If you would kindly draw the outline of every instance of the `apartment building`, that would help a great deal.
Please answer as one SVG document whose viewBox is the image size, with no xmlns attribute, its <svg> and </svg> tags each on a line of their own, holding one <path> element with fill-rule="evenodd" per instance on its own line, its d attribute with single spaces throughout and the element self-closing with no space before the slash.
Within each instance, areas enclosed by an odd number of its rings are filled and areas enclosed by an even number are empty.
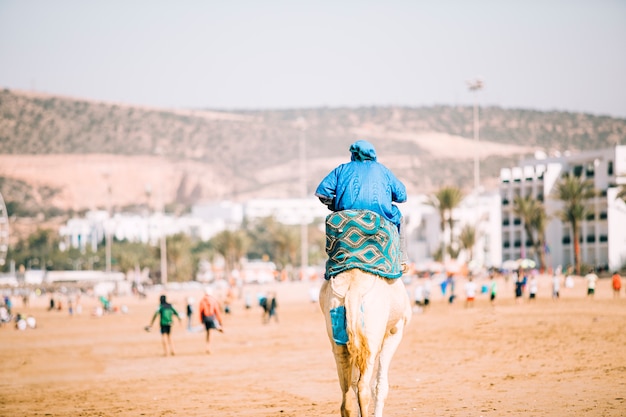
<svg viewBox="0 0 626 417">
<path fill-rule="evenodd" d="M 537 152 L 534 158 L 522 161 L 515 167 L 502 169 L 500 175 L 500 190 L 502 217 L 502 252 L 503 260 L 516 259 L 529 256 L 532 251 L 521 220 L 514 214 L 513 203 L 516 196 L 530 196 L 544 203 L 548 217 L 548 223 L 546 231 L 547 261 L 549 267 L 555 267 L 559 265 L 566 267 L 574 264 L 574 247 L 572 239 L 573 235 L 570 224 L 561 221 L 559 214 L 564 204 L 555 195 L 556 186 L 563 176 L 569 173 L 592 182 L 598 195 L 586 202 L 589 214 L 582 222 L 579 235 L 582 263 L 599 268 L 617 269 L 626 264 L 626 204 L 621 200 L 615 199 L 620 185 L 626 183 L 626 146 L 616 146 L 612 148 L 574 153 L 557 154 L 549 156 Z"/>
</svg>

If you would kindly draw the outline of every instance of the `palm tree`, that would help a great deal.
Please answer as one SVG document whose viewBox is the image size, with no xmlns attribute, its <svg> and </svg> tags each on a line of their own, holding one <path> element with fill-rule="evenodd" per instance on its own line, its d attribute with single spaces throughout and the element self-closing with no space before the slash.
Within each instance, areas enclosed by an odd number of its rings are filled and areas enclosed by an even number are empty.
<svg viewBox="0 0 626 417">
<path fill-rule="evenodd" d="M 277 264 L 278 269 L 283 269 L 290 265 L 295 265 L 299 259 L 298 255 L 299 253 L 301 244 L 299 227 L 290 226 L 279 223 L 274 217 L 266 217 L 250 225 L 248 233 L 251 244 L 248 254 L 254 257 L 267 257 Z M 323 248 L 324 239 L 320 246 Z M 315 234 L 311 233 L 309 237 Z"/>
<path fill-rule="evenodd" d="M 232 270 L 238 266 L 239 260 L 246 252 L 247 242 L 246 235 L 240 230 L 236 231 L 224 230 L 212 238 L 211 242 L 216 251 L 222 255 L 225 260 L 226 276 L 230 278 Z"/>
<path fill-rule="evenodd" d="M 543 272 L 546 268 L 546 236 L 545 236 L 548 218 L 543 204 L 538 201 L 534 215 L 531 220 L 532 228 L 536 233 L 535 250 L 539 255 L 540 268 Z"/>
<path fill-rule="evenodd" d="M 280 269 L 283 269 L 289 265 L 295 265 L 298 259 L 298 255 L 300 248 L 300 235 L 297 228 L 284 226 L 277 229 L 273 237 L 273 244 L 275 247 L 276 257 L 276 261 Z"/>
<path fill-rule="evenodd" d="M 542 270 L 546 268 L 545 253 L 545 230 L 547 222 L 547 217 L 544 206 L 540 201 L 529 196 L 524 197 L 518 196 L 514 198 L 513 207 L 514 213 L 522 219 L 527 238 L 534 252 L 534 255 L 539 258 L 539 263 Z"/>
<path fill-rule="evenodd" d="M 590 212 L 585 203 L 596 194 L 593 188 L 593 184 L 591 181 L 582 179 L 571 174 L 566 174 L 556 185 L 556 197 L 564 202 L 564 207 L 559 213 L 561 220 L 570 224 L 572 231 L 572 236 L 574 248 L 574 257 L 576 272 L 579 276 L 581 265 L 580 254 L 579 231 L 580 224 Z"/>
<path fill-rule="evenodd" d="M 446 222 L 449 226 L 450 242 L 451 244 L 453 240 L 453 228 L 454 222 L 452 214 L 453 210 L 462 202 L 464 196 L 462 192 L 458 187 L 452 186 L 445 186 L 438 190 L 432 197 L 430 203 L 433 207 L 437 208 L 440 216 L 440 225 L 442 236 L 445 232 Z M 445 239 L 442 238 L 442 258 L 445 253 Z"/>
<path fill-rule="evenodd" d="M 476 243 L 476 228 L 470 224 L 466 224 L 461 231 L 459 238 L 462 247 L 467 251 L 468 255 L 468 262 L 472 260 L 473 249 Z"/>
<path fill-rule="evenodd" d="M 167 237 L 167 253 L 166 255 L 168 259 L 168 276 L 172 276 L 174 281 L 188 281 L 194 279 L 194 273 L 196 263 L 191 249 L 193 244 L 190 238 L 181 232 L 175 235 Z"/>
</svg>

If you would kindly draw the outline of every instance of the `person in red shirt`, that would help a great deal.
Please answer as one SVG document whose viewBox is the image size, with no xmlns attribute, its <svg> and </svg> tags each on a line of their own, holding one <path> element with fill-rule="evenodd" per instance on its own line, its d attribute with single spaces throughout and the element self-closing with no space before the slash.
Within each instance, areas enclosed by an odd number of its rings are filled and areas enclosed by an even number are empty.
<svg viewBox="0 0 626 417">
<path fill-rule="evenodd" d="M 205 295 L 201 300 L 199 306 L 200 322 L 204 324 L 206 331 L 206 353 L 210 354 L 211 352 L 209 348 L 210 334 L 211 329 L 214 329 L 220 332 L 223 332 L 223 322 L 221 314 L 221 307 L 218 300 L 213 295 L 212 289 L 207 287 L 205 290 Z"/>
<path fill-rule="evenodd" d="M 616 271 L 615 271 L 612 277 L 612 287 L 614 291 L 614 297 L 619 297 L 622 284 L 621 282 L 621 278 L 618 272 Z"/>
</svg>

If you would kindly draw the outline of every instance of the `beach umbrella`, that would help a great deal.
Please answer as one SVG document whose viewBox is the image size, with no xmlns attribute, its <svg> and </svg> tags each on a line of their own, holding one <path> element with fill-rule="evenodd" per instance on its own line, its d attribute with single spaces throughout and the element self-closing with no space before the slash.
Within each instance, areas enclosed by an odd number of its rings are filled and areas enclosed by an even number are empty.
<svg viewBox="0 0 626 417">
<path fill-rule="evenodd" d="M 510 271 L 515 270 L 519 268 L 519 264 L 517 260 L 507 260 L 502 263 L 502 265 L 501 269 Z"/>
<path fill-rule="evenodd" d="M 528 269 L 535 268 L 536 264 L 536 263 L 534 260 L 526 258 L 522 258 L 517 260 L 519 267 L 520 267 L 524 269 Z"/>
</svg>

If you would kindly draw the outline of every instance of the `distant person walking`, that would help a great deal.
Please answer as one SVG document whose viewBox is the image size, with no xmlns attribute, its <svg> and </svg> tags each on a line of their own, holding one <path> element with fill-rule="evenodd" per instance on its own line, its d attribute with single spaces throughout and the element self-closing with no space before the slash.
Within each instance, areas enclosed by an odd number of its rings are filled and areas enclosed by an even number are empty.
<svg viewBox="0 0 626 417">
<path fill-rule="evenodd" d="M 538 284 L 535 275 L 532 275 L 529 282 L 529 301 L 533 301 L 537 298 L 536 297 L 538 290 Z"/>
<path fill-rule="evenodd" d="M 4 298 L 4 304 L 7 310 L 9 315 L 13 314 L 12 313 L 12 304 L 11 297 L 7 295 L 5 295 Z"/>
<path fill-rule="evenodd" d="M 473 277 L 470 276 L 467 281 L 465 285 L 465 289 L 466 299 L 465 306 L 466 308 L 470 308 L 474 306 L 475 296 L 476 298 L 477 287 L 476 283 L 473 281 Z"/>
<path fill-rule="evenodd" d="M 193 314 L 194 309 L 193 308 L 194 299 L 191 297 L 187 297 L 186 313 L 187 319 L 187 329 L 188 331 L 192 331 Z"/>
<path fill-rule="evenodd" d="M 591 269 L 587 275 L 585 275 L 585 279 L 587 282 L 587 296 L 593 298 L 593 297 L 595 293 L 596 283 L 598 279 L 598 276 L 594 273 L 593 269 L 592 271 Z"/>
<path fill-rule="evenodd" d="M 264 318 L 263 323 L 269 323 L 273 317 L 278 324 L 277 307 L 277 298 L 275 292 L 269 292 L 266 298 L 264 308 Z"/>
<path fill-rule="evenodd" d="M 160 295 L 160 304 L 158 308 L 155 312 L 150 323 L 145 330 L 149 331 L 157 317 L 160 316 L 160 332 L 162 337 L 162 341 L 164 353 L 164 356 L 168 356 L 168 347 L 170 355 L 174 356 L 174 352 L 170 334 L 173 321 L 173 316 L 176 316 L 182 325 L 182 321 L 178 313 L 174 307 L 166 301 L 166 295 Z"/>
<path fill-rule="evenodd" d="M 517 303 L 520 303 L 523 299 L 522 300 L 523 295 L 524 283 L 523 279 L 521 275 L 518 275 L 515 284 L 515 298 Z"/>
<path fill-rule="evenodd" d="M 553 300 L 558 300 L 560 296 L 560 274 L 561 273 L 557 272 L 553 275 L 552 280 L 552 296 Z"/>
<path fill-rule="evenodd" d="M 428 274 L 425 274 L 423 279 L 424 281 L 423 286 L 424 308 L 428 307 L 430 304 L 430 300 L 432 289 L 432 284 L 430 274 L 426 273 Z"/>
<path fill-rule="evenodd" d="M 211 354 L 210 345 L 210 333 L 212 329 L 223 332 L 223 323 L 219 301 L 213 296 L 213 292 L 211 288 L 207 287 L 204 295 L 200 302 L 199 309 L 200 320 L 204 325 L 206 330 L 205 349 L 207 354 Z"/>
<path fill-rule="evenodd" d="M 414 289 L 414 300 L 415 304 L 418 309 L 422 307 L 424 304 L 424 288 L 422 284 L 418 282 Z"/>
<path fill-rule="evenodd" d="M 490 279 L 490 287 L 489 285 L 490 293 L 490 301 L 492 305 L 495 305 L 495 301 L 497 294 L 497 282 L 494 274 L 491 274 Z"/>
<path fill-rule="evenodd" d="M 622 286 L 621 277 L 617 271 L 615 271 L 612 276 L 612 286 L 613 290 L 614 298 L 619 298 L 620 294 L 620 291 Z"/>
</svg>

